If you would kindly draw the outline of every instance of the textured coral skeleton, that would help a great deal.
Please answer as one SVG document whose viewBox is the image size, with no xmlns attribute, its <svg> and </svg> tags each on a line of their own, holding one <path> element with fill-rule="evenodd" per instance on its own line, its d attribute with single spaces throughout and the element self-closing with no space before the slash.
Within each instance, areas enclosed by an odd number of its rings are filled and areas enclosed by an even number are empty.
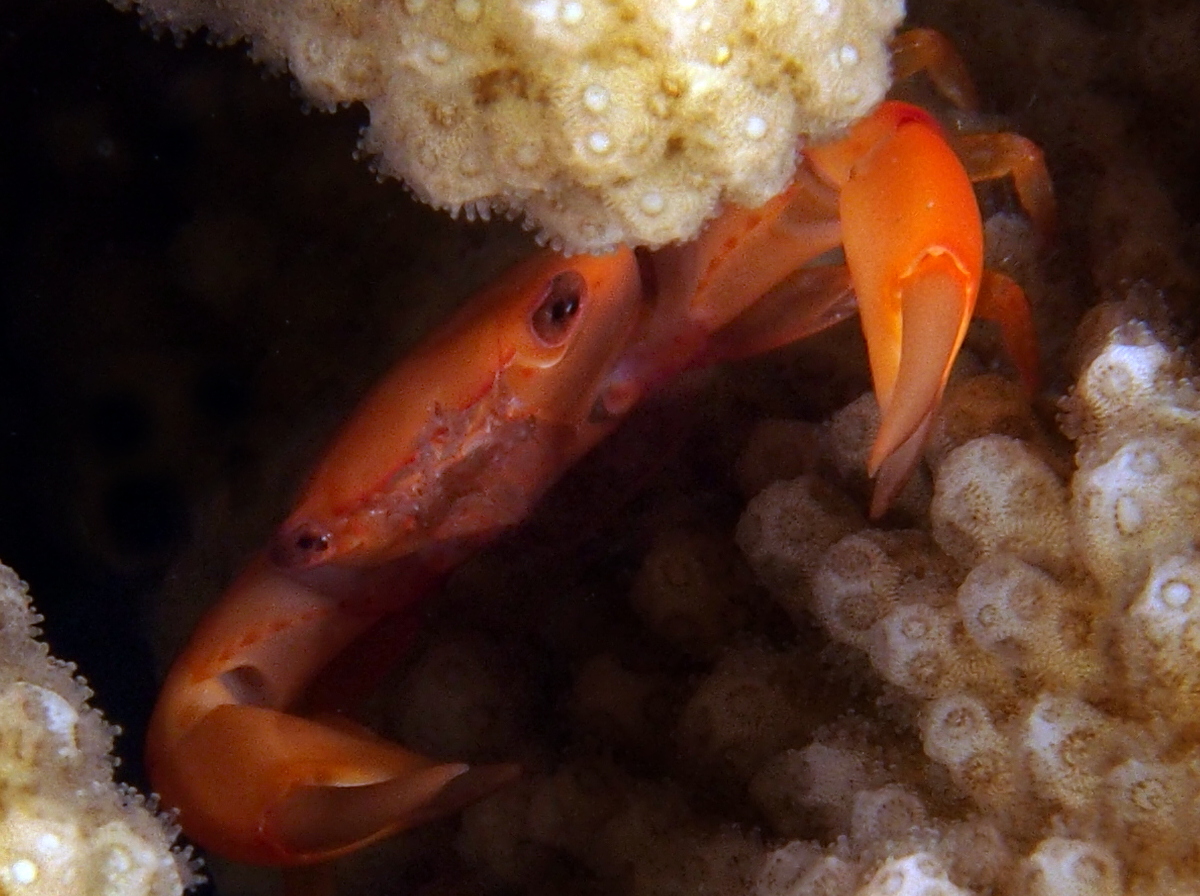
<svg viewBox="0 0 1200 896">
<path fill-rule="evenodd" d="M 402 3 L 341 2 L 330 4 L 261 0 L 216 4 L 202 0 L 121 0 L 155 25 L 181 34 L 205 26 L 221 41 L 251 40 L 254 56 L 293 73 L 309 101 L 326 108 L 361 100 L 372 116 L 361 147 L 376 158 L 380 173 L 402 178 L 420 199 L 456 214 L 487 217 L 494 211 L 523 216 L 542 238 L 573 251 L 602 251 L 619 243 L 654 246 L 691 238 L 724 202 L 754 208 L 784 189 L 793 174 L 798 135 L 828 136 L 870 111 L 881 99 L 888 82 L 888 40 L 904 13 L 899 0 L 770 0 L 741 7 L 718 0 L 642 0 L 620 3 L 583 0 L 408 0 Z"/>
<path fill-rule="evenodd" d="M 1195 468 L 1175 461 L 1200 433 L 1196 393 L 1180 355 L 1165 348 L 1142 324 L 1126 323 L 1087 348 L 1090 356 L 1067 403 L 1068 430 L 1076 440 L 1076 471 L 1067 483 L 1047 464 L 1044 444 L 988 434 L 955 447 L 936 465 L 929 531 L 860 531 L 835 542 L 806 579 L 811 590 L 776 592 L 794 612 L 811 612 L 831 638 L 864 651 L 872 667 L 915 715 L 927 781 L 893 780 L 883 787 L 902 788 L 915 827 L 898 833 L 918 862 L 902 874 L 949 877 L 946 893 L 1006 888 L 1026 894 L 1190 892 L 1197 884 L 1195 822 L 1198 759 L 1189 729 L 1195 716 L 1195 644 L 1190 641 L 1199 594 L 1194 549 L 1199 516 L 1189 510 L 1197 487 Z M 752 564 L 765 569 L 794 548 L 793 533 L 773 522 L 791 502 L 795 483 L 768 488 L 751 503 L 739 534 Z M 772 783 L 794 789 L 789 801 L 798 809 L 821 807 L 819 780 L 874 748 L 860 731 L 850 747 L 814 740 L 803 775 L 775 769 Z M 869 778 L 857 793 L 842 793 L 853 821 L 877 792 Z M 965 853 L 952 836 L 963 824 L 976 826 Z M 956 791 L 969 806 L 934 820 Z M 939 765 L 953 782 L 949 792 L 930 789 Z M 1005 398 L 1001 388 L 990 406 L 1000 420 Z M 874 880 L 856 893 L 876 893 Z"/>
<path fill-rule="evenodd" d="M 112 729 L 87 703 L 90 693 L 71 665 L 50 657 L 46 645 L 36 640 L 38 617 L 31 608 L 25 588 L 10 569 L 0 566 L 0 759 L 0 891 L 31 896 L 170 896 L 196 880 L 186 853 L 171 850 L 176 831 L 137 794 L 113 783 Z"/>
<path fill-rule="evenodd" d="M 1078 468 L 1067 476 L 1060 449 L 1007 380 L 992 374 L 965 375 L 952 385 L 945 417 L 930 453 L 934 488 L 912 498 L 912 529 L 869 529 L 846 495 L 812 472 L 766 486 L 749 502 L 736 537 L 750 564 L 800 630 L 828 640 L 823 650 L 732 642 L 709 672 L 685 687 L 669 742 L 686 777 L 706 781 L 714 792 L 743 793 L 767 823 L 759 829 L 717 824 L 674 784 L 635 779 L 601 755 L 583 756 L 467 812 L 459 849 L 510 884 L 528 883 L 526 861 L 541 848 L 565 853 L 610 885 L 619 875 L 630 893 L 878 896 L 902 894 L 1051 896 L 1180 894 L 1200 892 L 1200 852 L 1196 845 L 1200 760 L 1194 734 L 1199 688 L 1200 516 L 1189 508 L 1200 488 L 1195 466 L 1176 462 L 1200 436 L 1200 397 L 1184 357 L 1116 307 L 1101 308 L 1064 413 Z M 642 620 L 687 651 L 710 632 L 710 651 L 735 628 L 727 601 L 680 601 L 678 591 L 737 593 L 718 553 L 705 539 L 678 535 L 647 557 L 633 601 Z M 581 724 L 624 750 L 661 739 L 660 708 L 673 685 L 606 656 L 594 656 L 577 679 L 575 701 Z M 770 424 L 741 463 L 752 481 L 770 480 L 781 434 L 811 439 L 814 432 Z M 860 455 L 870 430 L 838 423 L 863 412 L 857 401 L 823 428 L 830 463 Z"/>
</svg>

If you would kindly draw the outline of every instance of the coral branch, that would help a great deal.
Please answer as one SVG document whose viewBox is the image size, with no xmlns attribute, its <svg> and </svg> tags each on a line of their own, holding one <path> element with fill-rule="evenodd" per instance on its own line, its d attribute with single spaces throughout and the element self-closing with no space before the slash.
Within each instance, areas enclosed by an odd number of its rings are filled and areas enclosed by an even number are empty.
<svg viewBox="0 0 1200 896">
<path fill-rule="evenodd" d="M 639 0 L 622 4 L 593 0 L 407 0 L 395 3 L 342 0 L 297 3 L 290 0 L 113 0 L 121 7 L 136 6 L 150 24 L 182 34 L 204 26 L 221 41 L 249 40 L 258 59 L 291 71 L 312 103 L 328 108 L 363 101 L 372 117 L 362 143 L 384 174 L 402 178 L 420 199 L 456 214 L 487 217 L 492 211 L 522 215 L 543 237 L 574 251 L 599 251 L 621 242 L 653 246 L 691 238 L 723 202 L 755 207 L 780 191 L 791 178 L 798 136 L 829 134 L 865 113 L 881 99 L 889 81 L 887 42 L 904 12 L 899 0 L 867 0 L 737 3 L 726 0 Z"/>
<path fill-rule="evenodd" d="M 175 832 L 165 818 L 154 813 L 141 796 L 113 782 L 112 744 L 114 731 L 86 701 L 91 696 L 72 666 L 50 656 L 45 644 L 36 640 L 38 617 L 30 607 L 24 586 L 10 569 L 0 566 L 0 737 L 0 892 L 47 896 L 168 896 L 197 881 L 186 852 L 171 851 Z"/>
</svg>

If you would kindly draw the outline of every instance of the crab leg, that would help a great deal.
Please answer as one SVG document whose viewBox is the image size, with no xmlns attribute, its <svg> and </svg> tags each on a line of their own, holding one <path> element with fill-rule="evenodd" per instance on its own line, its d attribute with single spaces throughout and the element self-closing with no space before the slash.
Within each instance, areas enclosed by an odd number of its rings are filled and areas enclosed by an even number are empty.
<svg viewBox="0 0 1200 896">
<path fill-rule="evenodd" d="M 366 573 L 332 567 L 300 575 L 282 572 L 261 557 L 254 561 L 205 619 L 184 654 L 176 661 L 151 724 L 147 763 L 164 804 L 181 807 L 180 820 L 194 839 L 232 859 L 262 863 L 297 864 L 325 860 L 409 827 L 458 810 L 516 776 L 515 765 L 472 767 L 464 763 L 439 763 L 384 740 L 344 718 L 309 719 L 292 713 L 312 678 L 332 658 L 387 614 L 402 610 L 396 600 L 413 601 L 441 579 L 441 562 L 407 562 Z"/>
<path fill-rule="evenodd" d="M 771 289 L 745 311 L 710 338 L 697 363 L 704 365 L 746 358 L 799 341 L 822 331 L 854 315 L 858 309 L 849 273 L 843 264 L 801 268 Z"/>
<path fill-rule="evenodd" d="M 1023 290 L 1010 278 L 998 272 L 984 271 L 975 316 L 997 322 L 1000 326 L 1005 352 L 1015 367 L 1027 394 L 1032 397 L 1037 391 L 1040 381 L 1040 367 L 1037 349 L 1037 342 L 1029 303 Z"/>
<path fill-rule="evenodd" d="M 666 247 L 649 256 L 641 256 L 643 270 L 652 273 L 647 299 L 652 309 L 643 324 L 638 338 L 622 356 L 612 379 L 629 383 L 629 392 L 640 397 L 686 369 L 759 354 L 808 336 L 853 313 L 854 303 L 844 276 L 829 266 L 823 271 L 803 267 L 812 260 L 837 247 L 841 240 L 836 191 L 814 172 L 801 167 L 789 188 L 757 209 L 731 208 L 713 222 L 691 243 Z"/>
<path fill-rule="evenodd" d="M 1052 185 L 1041 149 L 1033 142 L 1017 134 L 1009 133 L 991 133 L 958 136 L 953 143 L 972 182 L 1011 177 L 1020 203 L 1033 222 L 1035 228 L 1044 240 L 1053 236 L 1056 224 L 1056 205 Z"/>
<path fill-rule="evenodd" d="M 893 78 L 899 82 L 919 72 L 924 72 L 939 92 L 959 108 L 972 111 L 978 108 L 978 99 L 972 79 L 966 65 L 951 41 L 942 34 L 932 29 L 918 28 L 906 31 L 896 36 L 891 43 Z"/>
</svg>

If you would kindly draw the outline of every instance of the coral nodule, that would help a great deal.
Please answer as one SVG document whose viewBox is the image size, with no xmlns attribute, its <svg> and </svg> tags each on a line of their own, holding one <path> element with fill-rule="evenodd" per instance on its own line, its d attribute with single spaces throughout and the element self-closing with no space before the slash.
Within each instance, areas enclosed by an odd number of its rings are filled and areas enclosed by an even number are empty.
<svg viewBox="0 0 1200 896">
<path fill-rule="evenodd" d="M 86 701 L 90 694 L 70 664 L 51 658 L 45 644 L 35 639 L 38 617 L 30 607 L 25 588 L 11 569 L 0 565 L 0 888 L 0 893 L 27 896 L 172 896 L 197 881 L 186 851 L 172 851 L 175 831 L 165 818 L 155 814 L 140 795 L 113 782 L 112 729 Z"/>
<path fill-rule="evenodd" d="M 775 642 L 728 623 L 741 586 L 728 581 L 729 602 L 679 599 L 680 587 L 705 595 L 724 563 L 704 539 L 672 536 L 667 576 L 660 547 L 652 550 L 631 602 L 643 620 L 671 619 L 654 634 L 695 656 L 698 631 L 713 662 L 707 671 L 674 679 L 620 644 L 582 664 L 575 695 L 578 724 L 609 749 L 578 754 L 466 811 L 458 851 L 519 892 L 537 892 L 538 862 L 564 853 L 601 881 L 596 891 L 643 896 L 1179 896 L 1200 893 L 1200 760 L 1196 724 L 1200 703 L 1200 512 L 1200 472 L 1178 458 L 1195 455 L 1200 433 L 1200 396 L 1185 358 L 1129 318 L 1081 343 L 1081 373 L 1065 407 L 1065 434 L 1075 441 L 1074 474 L 1061 441 L 1003 377 L 962 373 L 952 380 L 927 456 L 933 477 L 910 488 L 893 519 L 912 528 L 869 527 L 848 497 L 856 481 L 831 478 L 872 442 L 862 399 L 841 410 L 824 427 L 766 425 L 769 431 L 751 438 L 741 468 L 757 489 L 737 527 L 737 544 L 772 599 L 794 622 L 796 642 Z M 795 459 L 760 445 L 788 440 L 822 444 L 815 468 L 796 477 Z M 670 774 L 636 777 L 619 758 L 664 756 Z M 789 478 L 768 484 L 772 466 Z"/>
<path fill-rule="evenodd" d="M 951 443 L 929 453 L 935 479 L 927 529 L 859 530 L 837 541 L 804 570 L 791 531 L 774 523 L 795 500 L 775 485 L 751 500 L 738 537 L 761 578 L 795 619 L 812 618 L 833 641 L 858 650 L 880 680 L 894 717 L 918 728 L 919 750 L 878 723 L 859 717 L 847 744 L 847 719 L 831 726 L 845 755 L 824 772 L 853 782 L 841 794 L 851 818 L 847 830 L 825 833 L 850 837 L 850 858 L 861 875 L 879 869 L 868 884 L 827 891 L 849 894 L 1005 892 L 1025 896 L 1194 893 L 1200 885 L 1195 839 L 1200 772 L 1196 741 L 1200 608 L 1200 477 L 1193 462 L 1200 437 L 1200 398 L 1183 355 L 1166 348 L 1145 325 L 1134 320 L 1083 339 L 1081 372 L 1065 407 L 1064 432 L 1076 442 L 1072 477 L 1030 419 L 1022 439 L 994 433 L 957 441 L 951 396 L 940 436 Z M 892 838 L 859 838 L 855 818 L 879 785 L 907 793 L 909 822 L 894 827 Z M 794 793 L 768 805 L 789 826 L 829 810 L 812 768 L 771 778 Z M 972 390 L 976 417 L 1012 422 L 1002 392 L 976 388 L 991 376 L 953 383 L 949 391 Z M 894 758 L 892 773 L 846 777 L 839 769 L 882 753 Z M 779 565 L 794 564 L 802 571 L 789 585 Z M 1115 307 L 1092 312 L 1102 322 L 1124 313 Z M 891 888 L 875 889 L 885 875 L 896 877 Z M 830 742 L 819 734 L 805 755 Z M 784 891 L 760 886 L 760 896 Z"/>
<path fill-rule="evenodd" d="M 220 41 L 250 40 L 255 58 L 291 71 L 312 103 L 329 108 L 348 102 L 364 102 L 372 118 L 362 142 L 383 173 L 401 178 L 424 202 L 470 217 L 518 213 L 549 242 L 570 251 L 601 251 L 619 243 L 654 246 L 691 238 L 722 203 L 756 207 L 785 188 L 793 172 L 798 135 L 828 135 L 871 110 L 889 85 L 888 40 L 904 13 L 900 0 L 766 0 L 744 4 L 721 0 L 406 0 L 390 4 L 348 0 L 296 4 L 287 0 L 113 0 L 120 7 L 136 6 L 151 25 L 181 33 L 204 27 Z"/>
</svg>

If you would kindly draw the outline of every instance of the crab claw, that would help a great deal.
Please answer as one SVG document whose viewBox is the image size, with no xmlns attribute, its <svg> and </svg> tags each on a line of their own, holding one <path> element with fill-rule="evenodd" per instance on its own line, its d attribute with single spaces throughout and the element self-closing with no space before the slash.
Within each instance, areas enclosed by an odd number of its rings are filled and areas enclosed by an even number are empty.
<svg viewBox="0 0 1200 896">
<path fill-rule="evenodd" d="M 879 476 L 871 515 L 879 516 L 918 464 L 924 440 L 974 310 L 982 275 L 982 224 L 970 178 L 935 120 L 920 108 L 897 102 L 887 102 L 835 144 L 808 149 L 807 155 L 820 172 L 841 186 L 840 211 L 846 260 L 857 296 L 881 418 L 880 429 L 869 459 L 869 473 Z"/>
<path fill-rule="evenodd" d="M 178 809 L 180 822 L 196 842 L 230 859 L 258 864 L 302 865 L 325 861 L 401 831 L 460 810 L 514 779 L 521 770 L 514 764 L 477 765 L 436 761 L 385 739 L 336 711 L 338 701 L 320 700 L 308 683 L 348 651 L 367 678 L 377 673 L 362 639 L 389 619 L 389 611 L 403 611 L 392 596 L 398 592 L 416 600 L 438 576 L 425 562 L 402 563 L 363 572 L 328 567 L 300 574 L 285 573 L 259 555 L 200 624 L 199 634 L 172 669 L 150 723 L 146 757 L 148 773 L 164 804 Z M 351 675 L 343 674 L 340 691 L 356 692 Z M 314 702 L 325 702 L 310 716 L 298 715 L 300 706 L 312 711 Z"/>
<path fill-rule="evenodd" d="M 181 806 L 181 818 L 193 839 L 227 857 L 246 862 L 285 865 L 326 861 L 401 831 L 457 812 L 519 776 L 519 766 L 508 764 L 473 766 L 458 762 L 438 763 L 355 726 L 306 719 L 271 708 L 230 704 L 213 709 L 177 741 L 185 760 L 154 765 L 155 785 L 169 804 Z"/>
<path fill-rule="evenodd" d="M 917 464 L 952 365 L 971 315 L 974 294 L 963 271 L 949 255 L 941 253 L 923 257 L 902 285 L 899 305 L 900 349 L 893 387 L 886 399 L 880 395 L 881 419 L 879 429 L 868 459 L 868 473 L 877 480 L 871 508 L 872 518 L 880 516 L 895 497 Z M 869 346 L 873 337 L 868 330 L 867 337 Z"/>
</svg>

